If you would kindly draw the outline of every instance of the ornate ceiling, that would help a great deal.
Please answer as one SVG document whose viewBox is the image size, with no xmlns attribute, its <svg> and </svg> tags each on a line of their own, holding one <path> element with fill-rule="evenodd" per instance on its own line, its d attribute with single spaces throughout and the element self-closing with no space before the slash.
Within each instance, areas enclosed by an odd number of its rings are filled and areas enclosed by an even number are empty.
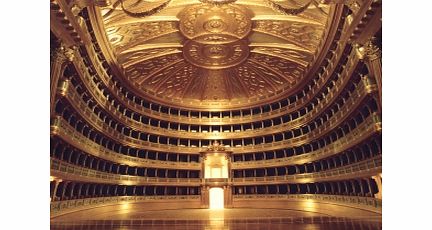
<svg viewBox="0 0 432 230">
<path fill-rule="evenodd" d="M 115 60 L 115 64 L 122 74 L 121 79 L 136 93 L 159 102 L 189 108 L 214 109 L 225 109 L 245 107 L 264 103 L 284 97 L 297 90 L 307 78 L 309 69 L 315 62 L 316 58 L 321 51 L 333 14 L 332 5 L 321 5 L 314 1 L 304 0 L 294 0 L 274 1 L 284 7 L 294 9 L 305 8 L 303 12 L 292 14 L 284 13 L 267 0 L 238 0 L 228 4 L 220 4 L 202 3 L 212 1 L 196 0 L 157 0 L 153 1 L 123 0 L 123 8 L 120 0 L 114 2 L 109 6 L 100 8 L 102 24 L 105 30 L 110 49 Z M 134 12 L 158 12 L 144 17 L 133 15 Z"/>
</svg>

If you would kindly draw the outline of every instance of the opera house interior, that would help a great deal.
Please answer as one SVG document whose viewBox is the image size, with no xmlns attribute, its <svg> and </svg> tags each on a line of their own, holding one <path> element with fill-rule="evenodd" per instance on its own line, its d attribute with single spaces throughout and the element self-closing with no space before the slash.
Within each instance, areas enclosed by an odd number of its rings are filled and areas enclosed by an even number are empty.
<svg viewBox="0 0 432 230">
<path fill-rule="evenodd" d="M 381 68 L 382 0 L 62 0 L 50 0 L 50 229 L 284 229 L 371 230 L 382 229 L 382 72 Z"/>
</svg>

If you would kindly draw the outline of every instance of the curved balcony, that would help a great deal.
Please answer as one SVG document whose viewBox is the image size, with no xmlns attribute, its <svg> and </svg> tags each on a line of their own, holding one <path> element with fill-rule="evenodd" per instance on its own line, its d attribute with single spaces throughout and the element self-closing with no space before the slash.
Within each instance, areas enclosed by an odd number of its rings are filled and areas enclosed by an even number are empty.
<svg viewBox="0 0 432 230">
<path fill-rule="evenodd" d="M 62 201 L 57 201 L 51 202 L 50 207 L 50 213 L 51 217 L 57 216 L 63 214 L 70 212 L 92 208 L 97 207 L 108 205 L 122 204 L 127 203 L 151 203 L 153 204 L 158 203 L 162 203 L 162 205 L 166 206 L 167 202 L 179 202 L 184 206 L 199 207 L 200 197 L 199 195 L 177 195 L 175 196 L 124 196 L 102 197 L 79 199 L 70 200 Z"/>
<path fill-rule="evenodd" d="M 368 117 L 365 121 L 356 128 L 349 133 L 334 142 L 329 144 L 324 147 L 317 150 L 302 154 L 286 158 L 267 160 L 269 161 L 287 162 L 283 164 L 301 164 L 327 157 L 332 155 L 336 152 L 340 152 L 346 150 L 351 147 L 369 138 L 372 134 L 377 133 L 381 131 L 381 123 L 378 116 L 374 115 Z M 255 151 L 251 151 L 252 148 L 250 146 L 246 146 L 246 148 L 239 147 L 231 148 L 234 153 L 240 154 L 261 151 L 275 150 L 280 149 L 287 148 L 288 146 L 284 147 L 284 143 L 278 143 L 264 144 L 255 146 Z M 249 165 L 254 162 L 247 161 L 243 162 L 234 163 L 239 167 L 243 165 Z"/>
<path fill-rule="evenodd" d="M 187 134 L 188 138 L 195 139 L 224 139 L 250 137 L 261 136 L 267 135 L 287 130 L 288 128 L 292 129 L 297 128 L 306 123 L 311 121 L 325 109 L 327 108 L 327 103 L 323 102 L 334 101 L 334 96 L 329 98 L 326 98 L 311 111 L 296 119 L 288 122 L 273 126 L 239 132 L 196 132 L 180 131 L 171 129 L 161 128 L 139 122 L 124 115 L 112 107 L 107 107 L 112 109 L 111 114 L 117 114 L 116 116 L 122 123 L 139 131 L 172 137 L 181 138 Z M 342 109 L 337 112 L 336 116 L 342 117 L 341 113 L 343 112 L 348 113 L 358 106 L 364 98 L 367 95 L 376 91 L 376 85 L 371 85 L 367 78 L 360 82 L 359 87 L 355 87 L 348 99 L 343 100 Z M 70 84 L 64 84 L 59 89 L 59 94 L 64 95 L 76 110 L 80 112 L 81 116 L 85 118 L 90 115 L 87 120 L 99 120 L 101 119 L 94 110 L 89 108 L 87 104 L 81 98 L 73 87 L 66 86 Z M 341 107 L 338 103 L 336 106 Z M 333 95 L 332 91 L 329 95 Z M 341 120 L 338 118 L 332 118 L 335 119 Z"/>
<path fill-rule="evenodd" d="M 136 147 L 135 142 L 139 144 L 144 145 L 143 143 L 150 140 L 151 135 L 145 134 L 144 140 L 143 138 L 138 139 L 141 133 L 132 130 L 132 134 L 124 133 L 120 133 L 120 132 L 104 122 L 89 109 L 87 109 L 88 115 L 81 115 L 81 117 L 84 117 L 90 124 L 101 132 L 110 135 L 111 139 L 115 140 L 127 145 Z M 315 129 L 316 125 L 315 123 L 314 130 L 298 138 L 295 134 L 295 131 L 299 131 L 300 135 L 302 131 L 299 129 L 294 131 L 294 134 L 287 138 L 283 138 L 281 133 L 277 134 L 281 137 L 271 137 L 276 140 L 270 141 L 264 141 L 269 142 L 279 141 L 282 139 L 289 139 L 293 141 L 297 140 L 301 140 L 301 138 L 315 139 L 314 133 L 320 136 L 324 134 L 323 130 L 324 131 L 330 131 L 329 124 L 328 122 L 323 126 L 321 126 L 317 129 Z M 177 140 L 177 139 L 173 142 L 169 142 L 169 144 L 175 144 L 179 145 L 178 141 L 182 142 L 186 141 L 187 142 L 194 139 L 183 139 Z M 330 124 L 335 118 L 340 122 L 344 119 L 339 119 L 335 116 L 337 118 L 331 117 L 330 120 Z M 321 123 L 327 120 L 329 116 L 326 113 L 326 119 L 321 118 Z M 335 127 L 338 125 L 337 121 L 330 125 L 330 127 Z M 163 141 L 161 142 L 157 141 L 157 143 L 168 144 L 168 143 L 163 143 L 168 141 Z M 90 120 L 89 116 L 93 116 L 92 118 L 97 121 Z M 240 141 L 250 141 L 247 139 L 240 139 Z M 231 139 L 231 146 L 239 144 L 233 144 L 233 141 Z M 86 107 L 84 104 L 82 109 L 86 110 L 85 109 Z M 337 107 L 336 110 L 336 113 L 340 111 Z M 368 107 L 369 113 L 373 112 Z M 331 113 L 333 115 L 335 112 L 333 109 Z M 347 110 L 344 106 L 346 112 L 352 112 Z M 166 136 L 162 136 L 162 138 L 166 139 Z M 79 107 L 78 111 L 82 110 Z M 341 112 L 336 115 L 341 115 Z M 292 136 L 296 136 L 293 139 Z M 156 142 L 155 140 L 150 142 Z M 200 146 L 202 144 L 196 144 Z M 249 138 L 251 141 L 253 140 Z M 263 142 L 257 143 L 259 144 Z M 189 146 L 192 144 L 188 144 Z M 184 145 L 183 143 L 180 144 Z"/>
<path fill-rule="evenodd" d="M 243 170 L 261 168 L 278 168 L 282 167 L 283 169 L 278 170 L 282 173 L 283 171 L 288 172 L 289 170 L 286 166 L 298 166 L 300 167 L 294 171 L 300 170 L 302 165 L 305 173 L 306 171 L 312 172 L 311 168 L 319 168 L 321 169 L 330 168 L 330 165 L 337 167 L 357 162 L 374 156 L 381 155 L 381 134 L 373 135 L 360 143 L 340 152 L 335 152 L 330 157 L 311 160 L 304 164 L 291 163 L 293 162 L 291 158 L 295 157 L 293 150 L 289 153 L 283 150 L 279 150 L 268 152 L 259 152 L 251 154 L 233 155 L 232 170 Z M 321 164 L 323 160 L 329 167 L 324 167 L 320 165 L 316 166 L 316 164 Z M 311 167 L 305 165 L 307 165 L 314 165 Z M 326 163 L 327 159 L 330 163 Z"/>
<path fill-rule="evenodd" d="M 160 185 L 183 186 L 199 186 L 202 180 L 198 178 L 171 178 L 149 177 L 136 176 L 122 175 L 103 172 L 96 170 L 81 167 L 71 164 L 55 159 L 51 158 L 50 164 L 51 172 L 52 176 L 61 178 L 65 180 L 80 181 L 87 182 L 100 183 L 115 184 L 138 185 Z"/>
<path fill-rule="evenodd" d="M 323 148 L 308 153 L 293 157 L 297 163 L 305 163 L 311 159 L 309 158 L 315 159 L 316 153 L 319 152 L 321 156 L 328 156 L 337 149 L 347 147 L 357 143 L 372 134 L 381 131 L 381 124 L 379 116 L 376 114 L 372 114 L 366 118 L 363 122 L 350 132 L 341 137 L 337 140 L 328 144 Z M 235 153 L 233 154 L 239 154 L 260 151 L 265 151 L 274 150 L 292 147 L 296 144 L 306 143 L 311 140 L 304 137 L 306 136 L 302 136 L 300 137 L 287 140 L 264 144 L 243 146 L 241 147 L 234 147 L 230 149 Z M 132 145 L 140 148 L 144 148 L 155 151 L 169 152 L 172 151 L 181 153 L 196 154 L 201 151 L 205 151 L 205 148 L 193 147 L 184 147 L 172 145 L 159 144 L 150 142 L 145 142 L 141 143 L 132 138 Z M 60 117 L 54 119 L 51 128 L 53 136 L 54 135 L 60 132 L 65 132 L 73 135 L 74 136 L 81 136 L 81 134 L 69 125 L 67 121 Z M 128 137 L 118 135 L 123 139 Z M 92 141 L 87 139 L 87 142 Z M 101 146 L 94 143 L 97 146 Z"/>
<path fill-rule="evenodd" d="M 121 100 L 122 104 L 126 106 L 134 112 L 145 114 L 156 119 L 187 124 L 203 124 L 214 125 L 233 124 L 237 124 L 256 121 L 265 118 L 273 118 L 279 116 L 283 113 L 292 112 L 304 106 L 312 100 L 314 95 L 321 91 L 321 88 L 317 89 L 311 89 L 312 93 L 307 95 L 298 101 L 283 108 L 268 112 L 261 112 L 257 115 L 241 117 L 237 118 L 233 117 L 227 117 L 222 113 L 216 118 L 212 118 L 185 116 L 169 115 L 166 113 L 158 112 L 144 107 L 128 99 L 124 95 L 120 95 L 117 91 L 117 98 L 123 98 Z M 92 80 L 92 76 L 88 73 L 87 68 L 81 55 L 77 54 L 74 62 L 76 69 L 80 70 L 79 72 L 87 88 L 92 92 L 94 92 L 93 97 L 97 99 L 102 106 L 108 107 L 111 105 L 106 103 L 107 100 L 103 94 Z M 355 66 L 358 60 L 355 51 L 351 51 L 347 59 L 348 63 L 345 65 L 349 68 L 342 68 L 342 74 L 347 74 L 345 73 L 353 70 L 350 67 Z M 329 64 L 331 70 L 326 69 L 325 74 L 328 76 L 324 78 L 318 78 L 318 82 L 325 84 L 333 72 L 336 65 Z M 95 69 L 103 81 L 105 76 L 105 83 L 110 81 L 105 71 Z M 109 86 L 115 91 L 114 84 L 104 84 Z M 335 54 L 332 58 L 340 58 L 340 54 L 339 57 Z M 341 49 L 337 51 L 341 53 L 343 48 L 337 47 Z M 103 68 L 99 65 L 100 68 Z"/>
<path fill-rule="evenodd" d="M 337 195 L 317 194 L 277 194 L 267 195 L 261 194 L 263 195 L 233 195 L 233 204 L 239 203 L 236 207 L 241 207 L 242 201 L 263 201 L 269 202 L 274 201 L 280 203 L 281 207 L 287 205 L 282 201 L 309 201 L 313 203 L 329 203 L 336 204 L 345 205 L 368 210 L 380 213 L 382 212 L 382 200 L 370 197 L 346 196 Z"/>
<path fill-rule="evenodd" d="M 147 167 L 181 169 L 201 169 L 201 165 L 197 162 L 177 162 L 158 160 L 153 160 L 139 157 L 135 157 L 122 154 L 115 152 L 100 145 L 90 140 L 82 134 L 78 132 L 65 121 L 63 120 L 56 120 L 51 127 L 51 134 L 58 136 L 65 141 L 76 148 L 84 151 L 92 155 L 100 158 L 106 160 L 114 162 L 119 164 L 123 164 L 131 166 L 142 167 Z"/>
<path fill-rule="evenodd" d="M 127 122 L 123 123 L 134 123 L 133 127 L 140 126 L 140 131 L 144 131 L 146 133 L 153 133 L 166 136 L 180 138 L 184 137 L 186 133 L 188 138 L 205 139 L 223 139 L 262 136 L 283 131 L 289 128 L 292 128 L 292 125 L 299 126 L 301 121 L 311 120 L 318 112 L 321 106 L 319 106 L 310 113 L 305 116 L 290 122 L 265 128 L 240 132 L 208 133 L 204 133 L 200 132 L 198 133 L 164 129 L 142 124 L 131 119 Z M 375 91 L 375 87 L 368 84 L 370 82 L 366 81 L 361 81 L 360 87 L 356 88 L 351 95 L 339 110 L 332 116 L 328 122 L 334 126 L 340 122 L 359 105 L 368 94 Z M 96 115 L 94 111 L 87 106 L 82 100 L 75 90 L 70 87 L 61 87 L 58 92 L 66 97 L 75 110 L 79 112 L 82 117 L 86 118 L 87 122 L 94 123 L 93 121 L 99 121 L 95 123 L 101 126 L 100 129 L 106 129 L 109 125 L 102 121 L 100 117 Z M 322 134 L 323 129 L 317 129 L 312 132 L 319 132 Z M 128 119 L 127 117 L 123 116 L 123 118 Z M 328 130 L 325 124 L 324 127 Z"/>
<path fill-rule="evenodd" d="M 380 155 L 375 157 L 364 161 L 341 167 L 333 169 L 312 173 L 296 174 L 292 175 L 276 176 L 254 177 L 233 178 L 232 181 L 235 185 L 268 184 L 293 183 L 305 183 L 326 181 L 330 181 L 346 179 L 354 178 L 359 177 L 366 177 L 376 175 L 382 171 L 382 159 Z"/>
</svg>

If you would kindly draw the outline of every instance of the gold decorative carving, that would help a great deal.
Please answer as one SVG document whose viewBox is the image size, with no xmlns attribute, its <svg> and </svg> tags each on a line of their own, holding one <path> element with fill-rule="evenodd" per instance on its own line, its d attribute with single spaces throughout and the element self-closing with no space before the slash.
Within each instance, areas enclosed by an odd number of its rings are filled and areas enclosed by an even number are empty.
<svg viewBox="0 0 432 230">
<path fill-rule="evenodd" d="M 200 73 L 204 73 L 206 77 L 207 75 L 206 82 L 206 86 L 202 95 L 203 95 L 201 99 L 204 100 L 216 101 L 219 100 L 225 100 L 230 99 L 226 88 L 230 86 L 226 85 L 224 80 L 227 78 L 226 73 L 225 71 L 221 70 L 204 70 Z"/>
<path fill-rule="evenodd" d="M 312 51 L 317 47 L 321 39 L 323 30 L 321 26 L 307 24 L 299 22 L 287 21 L 280 21 L 263 20 L 259 21 L 255 21 L 253 30 L 264 33 L 279 37 L 287 40 L 293 43 L 298 46 L 305 48 Z"/>
<path fill-rule="evenodd" d="M 107 27 L 106 30 L 107 36 L 110 42 L 113 47 L 117 52 L 121 52 L 129 48 L 137 45 L 142 44 L 149 40 L 156 38 L 160 36 L 178 31 L 177 27 L 176 22 L 170 21 L 160 21 L 158 22 L 140 22 L 128 24 L 120 27 Z"/>
<path fill-rule="evenodd" d="M 183 50 L 183 55 L 186 60 L 192 64 L 202 68 L 211 69 L 223 69 L 238 65 L 247 59 L 249 52 L 249 48 L 245 40 L 240 40 L 228 43 L 224 43 L 206 44 L 200 43 L 193 40 L 189 40 L 185 42 Z"/>
<path fill-rule="evenodd" d="M 158 2 L 156 6 L 151 6 L 150 9 L 138 12 L 133 12 L 128 9 L 125 8 L 124 4 L 124 0 L 120 0 L 122 9 L 125 13 L 126 14 L 132 17 L 139 18 L 150 16 L 159 12 L 168 6 L 171 1 L 172 0 L 166 0 L 163 2 L 159 3 Z M 137 4 L 132 4 L 135 5 Z"/>
<path fill-rule="evenodd" d="M 167 97 L 174 98 L 180 98 L 188 88 L 184 86 L 190 85 L 193 80 L 197 77 L 197 68 L 191 65 L 183 65 L 182 67 L 170 72 L 172 73 L 167 80 L 163 84 L 158 87 L 156 94 L 159 95 L 163 95 Z"/>
<path fill-rule="evenodd" d="M 216 139 L 207 149 L 207 151 L 224 151 L 226 150 L 224 146 L 222 146 Z"/>
<path fill-rule="evenodd" d="M 273 77 L 279 79 L 281 76 L 285 80 L 277 80 L 277 82 L 282 81 L 285 85 L 292 86 L 299 82 L 304 74 L 305 68 L 297 64 L 279 58 L 275 58 L 267 55 L 252 53 L 250 56 L 249 60 L 258 64 L 254 67 L 269 75 L 273 71 L 277 73 L 277 75 Z M 262 68 L 260 65 L 264 66 L 271 70 L 260 69 Z"/>
<path fill-rule="evenodd" d="M 292 15 L 296 15 L 301 13 L 305 11 L 314 0 L 310 0 L 309 2 L 302 6 L 297 8 L 290 8 L 283 5 L 278 2 L 275 2 L 271 0 L 266 0 L 266 1 L 274 10 L 282 13 L 283 14 Z"/>
<path fill-rule="evenodd" d="M 199 5 L 193 5 L 182 10 L 179 14 L 180 23 L 179 28 L 181 33 L 188 39 L 194 39 L 201 35 L 210 33 L 227 34 L 238 39 L 246 37 L 251 30 L 251 15 L 245 7 L 238 5 L 220 5 L 216 6 L 211 4 L 201 4 Z"/>
<path fill-rule="evenodd" d="M 179 59 L 181 60 L 179 61 L 174 62 L 174 64 L 164 65 L 161 71 L 154 71 L 153 74 L 143 76 L 135 82 L 144 90 L 150 90 L 156 93 L 158 89 L 161 85 L 165 84 L 165 87 L 169 87 L 166 84 L 170 79 L 172 73 L 176 72 L 179 68 L 183 68 L 185 64 L 183 60 Z"/>
<path fill-rule="evenodd" d="M 365 48 L 365 52 L 368 58 L 368 59 L 373 60 L 380 58 L 381 58 L 381 51 L 378 46 L 377 47 L 374 43 L 376 39 L 377 38 L 373 37 L 367 41 L 364 46 Z"/>
<path fill-rule="evenodd" d="M 324 31 L 332 16 L 332 5 L 317 5 L 315 1 L 300 14 L 287 16 L 271 11 L 265 2 L 254 2 L 244 1 L 240 4 L 230 4 L 233 0 L 201 0 L 199 4 L 174 1 L 158 14 L 141 19 L 132 18 L 121 10 L 121 1 L 114 2 L 110 7 L 101 8 L 103 22 L 108 41 L 113 50 L 113 54 L 124 73 L 123 77 L 140 96 L 159 103 L 191 108 L 243 108 L 256 104 L 260 104 L 286 96 L 300 85 L 304 78 L 306 69 L 318 54 L 317 48 L 324 37 Z M 151 3 L 155 6 L 168 0 L 156 0 L 143 5 L 135 1 L 124 0 L 124 6 L 132 12 L 141 12 L 152 7 Z M 309 0 L 302 3 L 284 2 L 286 8 L 295 9 L 306 5 Z"/>
<path fill-rule="evenodd" d="M 307 66 L 307 65 L 312 58 L 312 54 L 308 52 L 291 49 L 282 48 L 276 47 L 255 47 L 250 51 L 253 53 L 257 53 L 264 54 L 277 57 L 291 61 L 295 62 L 303 66 Z"/>
<path fill-rule="evenodd" d="M 250 65 L 254 65 L 248 61 L 247 63 L 235 69 L 238 75 L 239 80 L 248 92 L 248 95 L 250 95 L 258 97 L 262 97 L 266 95 L 274 93 L 277 89 L 273 85 L 281 85 L 282 83 L 281 81 L 273 82 L 271 81 L 275 79 L 266 79 L 261 75 L 256 72 Z"/>
<path fill-rule="evenodd" d="M 66 60 L 71 62 L 74 58 L 76 50 L 76 47 L 74 46 L 70 47 L 65 47 L 64 43 L 63 45 L 62 43 L 60 46 L 52 50 L 50 56 L 55 60 L 62 62 L 66 61 Z"/>
<path fill-rule="evenodd" d="M 238 0 L 199 0 L 200 2 L 205 3 L 213 4 L 218 5 L 223 4 L 227 4 L 236 2 Z"/>
<path fill-rule="evenodd" d="M 180 54 L 172 54 L 170 55 L 162 56 L 160 57 L 147 60 L 140 62 L 125 69 L 125 72 L 128 79 L 134 83 L 138 83 L 141 84 L 140 82 L 147 77 L 151 76 L 154 73 L 159 71 L 168 65 L 182 59 Z"/>
<path fill-rule="evenodd" d="M 123 64 L 124 68 L 125 67 L 153 58 L 161 57 L 162 56 L 181 52 L 182 51 L 177 48 L 170 48 L 164 47 L 166 48 L 161 48 L 147 49 L 130 52 L 128 53 L 124 53 L 118 57 L 118 61 Z"/>
</svg>

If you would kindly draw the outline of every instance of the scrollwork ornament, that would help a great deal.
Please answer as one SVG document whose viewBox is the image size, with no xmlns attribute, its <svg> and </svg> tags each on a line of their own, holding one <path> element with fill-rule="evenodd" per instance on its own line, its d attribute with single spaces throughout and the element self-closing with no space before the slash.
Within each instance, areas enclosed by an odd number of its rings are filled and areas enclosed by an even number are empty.
<svg viewBox="0 0 432 230">
<path fill-rule="evenodd" d="M 356 0 L 349 0 L 345 2 L 345 5 L 349 7 L 348 8 L 352 11 L 353 11 L 354 14 L 358 12 L 360 8 L 360 6 L 357 2 Z"/>
<path fill-rule="evenodd" d="M 171 1 L 172 0 L 167 0 L 159 5 L 148 10 L 147 10 L 140 12 L 133 12 L 129 10 L 124 7 L 124 0 L 120 0 L 121 2 L 121 7 L 123 11 L 126 14 L 132 17 L 139 18 L 150 16 L 154 14 L 158 13 L 162 10 L 168 6 Z"/>
<path fill-rule="evenodd" d="M 305 11 L 314 0 L 309 1 L 307 4 L 298 8 L 288 8 L 282 5 L 271 0 L 267 0 L 268 5 L 274 10 L 283 14 L 290 15 L 297 15 Z"/>
<path fill-rule="evenodd" d="M 379 47 L 374 44 L 375 38 L 373 37 L 370 39 L 362 46 L 361 45 L 356 43 L 354 46 L 356 53 L 359 59 L 363 60 L 364 59 L 374 60 L 380 58 L 381 56 L 381 52 L 379 48 Z"/>
<path fill-rule="evenodd" d="M 363 60 L 365 57 L 365 48 L 359 44 L 357 42 L 355 45 L 354 43 L 354 48 L 356 52 L 356 56 L 361 60 Z"/>
<path fill-rule="evenodd" d="M 225 151 L 225 147 L 223 146 L 222 146 L 217 140 L 213 142 L 212 145 L 210 145 L 207 149 L 207 151 Z"/>
<path fill-rule="evenodd" d="M 238 0 L 198 0 L 202 3 L 210 4 L 219 5 L 233 3 L 237 1 Z"/>
<path fill-rule="evenodd" d="M 62 43 L 60 46 L 56 48 L 51 51 L 51 57 L 54 60 L 59 61 L 57 62 L 73 61 L 75 54 L 75 50 L 76 48 L 74 46 L 70 48 L 65 47 Z"/>
<path fill-rule="evenodd" d="M 374 60 L 380 58 L 381 56 L 381 52 L 378 46 L 377 47 L 374 43 L 376 39 L 376 38 L 373 37 L 367 41 L 364 46 L 365 50 L 366 57 L 370 60 Z"/>
<path fill-rule="evenodd" d="M 72 62 L 73 61 L 75 57 L 75 53 L 77 49 L 77 47 L 75 46 L 70 47 L 72 48 L 67 48 L 64 50 L 64 54 L 68 61 Z"/>
</svg>

